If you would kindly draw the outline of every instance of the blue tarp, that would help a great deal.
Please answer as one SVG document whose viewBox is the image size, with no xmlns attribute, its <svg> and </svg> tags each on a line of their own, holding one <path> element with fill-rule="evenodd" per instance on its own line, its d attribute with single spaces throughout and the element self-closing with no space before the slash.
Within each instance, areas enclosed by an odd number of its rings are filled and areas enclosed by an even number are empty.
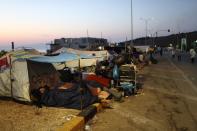
<svg viewBox="0 0 197 131">
<path fill-rule="evenodd" d="M 83 54 L 79 55 L 70 53 L 62 53 L 56 56 L 41 56 L 29 58 L 28 60 L 39 62 L 48 63 L 58 63 L 70 61 L 81 59 L 86 59 L 95 58 L 95 57 L 91 55 L 87 55 Z"/>
</svg>

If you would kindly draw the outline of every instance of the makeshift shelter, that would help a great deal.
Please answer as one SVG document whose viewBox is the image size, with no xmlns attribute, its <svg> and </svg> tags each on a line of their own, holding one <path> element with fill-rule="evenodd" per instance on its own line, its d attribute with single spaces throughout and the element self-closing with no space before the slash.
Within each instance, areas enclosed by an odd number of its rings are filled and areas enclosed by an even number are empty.
<svg viewBox="0 0 197 131">
<path fill-rule="evenodd" d="M 11 95 L 11 91 L 10 86 L 11 88 L 10 84 L 11 86 L 10 81 L 10 71 L 7 69 L 2 72 L 1 70 L 0 75 L 0 98 L 1 96 L 6 97 L 10 97 Z"/>
<path fill-rule="evenodd" d="M 77 60 L 81 58 L 93 58 L 93 56 L 83 55 L 79 55 L 68 53 L 63 53 L 57 56 L 42 56 L 28 53 L 28 51 L 21 50 L 23 51 L 17 51 L 9 53 L 10 58 L 11 60 L 11 64 L 10 68 L 6 68 L 5 70 L 0 73 L 0 97 L 10 97 L 20 101 L 31 102 L 31 97 L 30 93 L 32 89 L 37 88 L 38 88 L 38 82 L 40 82 L 44 79 L 46 81 L 51 81 L 55 84 L 56 81 L 52 81 L 51 76 L 53 76 L 58 73 L 54 66 L 53 67 L 52 63 L 60 63 L 68 61 Z"/>
<path fill-rule="evenodd" d="M 66 53 L 70 53 L 74 54 L 78 56 L 83 56 L 79 58 L 81 59 L 79 59 L 70 61 L 68 61 L 65 63 L 67 67 L 71 68 L 80 66 L 81 67 L 86 67 L 95 66 L 99 60 L 100 61 L 107 60 L 109 56 L 109 55 L 108 51 L 104 50 L 105 51 L 89 51 L 79 50 L 68 48 L 63 47 L 63 48 L 60 49 L 52 53 L 53 54 Z M 59 65 L 55 64 L 56 68 L 61 69 L 63 65 Z M 82 57 L 85 56 L 85 59 Z M 88 55 L 89 57 L 89 58 L 87 57 Z"/>
<path fill-rule="evenodd" d="M 66 53 L 64 52 L 68 53 L 79 54 L 89 55 L 93 55 L 98 58 L 99 57 L 108 57 L 109 55 L 108 51 L 107 50 L 97 51 L 92 51 L 78 50 L 75 49 L 62 47 L 62 48 L 52 53 L 53 54 L 62 53 Z"/>
<path fill-rule="evenodd" d="M 3 67 L 4 67 L 3 69 L 1 65 L 0 80 L 0 97 L 11 97 L 17 100 L 26 101 L 30 101 L 29 90 L 29 81 L 27 65 L 26 59 L 40 55 L 40 53 L 34 49 L 18 49 L 20 50 L 13 51 L 8 53 L 1 58 L 0 57 L 1 61 L 2 59 L 4 60 L 4 64 Z"/>
</svg>

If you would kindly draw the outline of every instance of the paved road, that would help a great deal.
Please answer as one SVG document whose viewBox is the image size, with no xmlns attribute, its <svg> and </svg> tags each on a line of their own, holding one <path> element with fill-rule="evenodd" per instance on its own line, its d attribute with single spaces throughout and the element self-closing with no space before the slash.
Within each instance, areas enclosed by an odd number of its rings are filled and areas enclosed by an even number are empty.
<svg viewBox="0 0 197 131">
<path fill-rule="evenodd" d="M 183 54 L 182 59 L 183 60 L 179 61 L 176 59 L 171 59 L 172 62 L 182 71 L 183 71 L 186 76 L 196 85 L 197 85 L 197 58 L 195 58 L 195 63 L 192 64 L 190 61 L 190 59 L 189 54 Z M 169 54 L 168 57 L 170 57 Z"/>
<path fill-rule="evenodd" d="M 179 62 L 175 59 L 173 60 L 167 55 L 161 57 L 157 57 L 159 61 L 159 63 L 155 65 L 151 65 L 146 67 L 141 71 L 139 75 L 143 81 L 143 92 L 136 96 L 132 96 L 128 98 L 122 103 L 114 103 L 114 109 L 109 109 L 105 110 L 97 115 L 97 120 L 92 126 L 93 131 L 134 131 L 151 131 L 155 130 L 162 131 L 197 131 L 197 86 L 196 82 L 197 76 L 197 69 L 196 64 L 192 64 L 186 61 Z M 187 56 L 185 56 L 184 60 L 187 60 Z"/>
</svg>

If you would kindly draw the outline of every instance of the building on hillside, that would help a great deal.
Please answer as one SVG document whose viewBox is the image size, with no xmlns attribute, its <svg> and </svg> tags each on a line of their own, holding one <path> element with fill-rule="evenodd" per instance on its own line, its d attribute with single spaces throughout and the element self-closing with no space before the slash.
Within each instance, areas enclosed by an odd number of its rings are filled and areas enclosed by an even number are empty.
<svg viewBox="0 0 197 131">
<path fill-rule="evenodd" d="M 50 44 L 50 49 L 52 52 L 59 49 L 63 47 L 76 49 L 85 50 L 99 50 L 99 46 L 100 47 L 108 46 L 108 42 L 107 39 L 99 38 L 83 37 L 81 38 L 65 38 L 55 39 L 53 44 Z"/>
</svg>

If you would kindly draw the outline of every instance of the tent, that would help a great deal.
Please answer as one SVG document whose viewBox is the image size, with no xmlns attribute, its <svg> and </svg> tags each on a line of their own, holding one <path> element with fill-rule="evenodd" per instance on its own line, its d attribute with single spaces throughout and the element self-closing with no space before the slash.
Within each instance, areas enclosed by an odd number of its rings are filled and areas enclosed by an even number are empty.
<svg viewBox="0 0 197 131">
<path fill-rule="evenodd" d="M 34 88 L 38 88 L 38 83 L 39 85 L 40 80 L 51 81 L 52 84 L 55 84 L 56 80 L 55 82 L 53 78 L 50 77 L 55 76 L 54 74 L 58 74 L 58 72 L 53 65 L 53 63 L 60 63 L 68 61 L 77 60 L 80 58 L 92 58 L 95 56 L 83 55 L 79 55 L 68 53 L 64 53 L 60 54 L 57 56 L 45 56 L 37 55 L 29 53 L 28 52 L 23 50 L 24 51 L 17 51 L 9 53 L 11 60 L 11 66 L 0 72 L 0 97 L 10 97 L 20 101 L 31 102 L 31 97 L 30 93 Z"/>
<path fill-rule="evenodd" d="M 7 67 L 5 68 L 1 68 L 0 77 L 0 97 L 11 97 L 17 100 L 24 101 L 30 101 L 29 88 L 30 87 L 29 80 L 27 63 L 27 59 L 33 57 L 39 56 L 40 54 L 39 52 L 34 49 L 18 49 L 20 50 L 13 51 L 8 53 L 0 59 L 2 60 L 3 59 L 7 61 Z"/>
<path fill-rule="evenodd" d="M 62 48 L 52 53 L 53 54 L 62 53 L 66 52 L 67 53 L 78 54 L 82 55 L 80 54 L 89 55 L 93 55 L 98 58 L 102 58 L 110 56 L 109 55 L 109 54 L 107 50 L 97 51 L 90 51 L 80 50 L 69 48 L 62 47 Z"/>
<path fill-rule="evenodd" d="M 82 57 L 81 58 L 81 59 L 76 60 L 68 61 L 65 63 L 63 63 L 67 65 L 66 66 L 70 68 L 77 67 L 80 65 L 80 67 L 86 67 L 95 66 L 98 61 L 102 61 L 108 59 L 109 55 L 108 51 L 107 50 L 99 51 L 89 51 L 79 50 L 68 48 L 62 47 L 62 48 L 52 53 L 53 54 L 66 53 L 70 53 L 81 56 L 85 56 L 86 56 L 85 59 Z M 60 69 L 62 67 L 60 66 L 65 66 L 63 65 L 57 65 L 56 63 L 55 67 Z M 87 56 L 91 56 L 92 57 L 87 58 Z"/>
</svg>

